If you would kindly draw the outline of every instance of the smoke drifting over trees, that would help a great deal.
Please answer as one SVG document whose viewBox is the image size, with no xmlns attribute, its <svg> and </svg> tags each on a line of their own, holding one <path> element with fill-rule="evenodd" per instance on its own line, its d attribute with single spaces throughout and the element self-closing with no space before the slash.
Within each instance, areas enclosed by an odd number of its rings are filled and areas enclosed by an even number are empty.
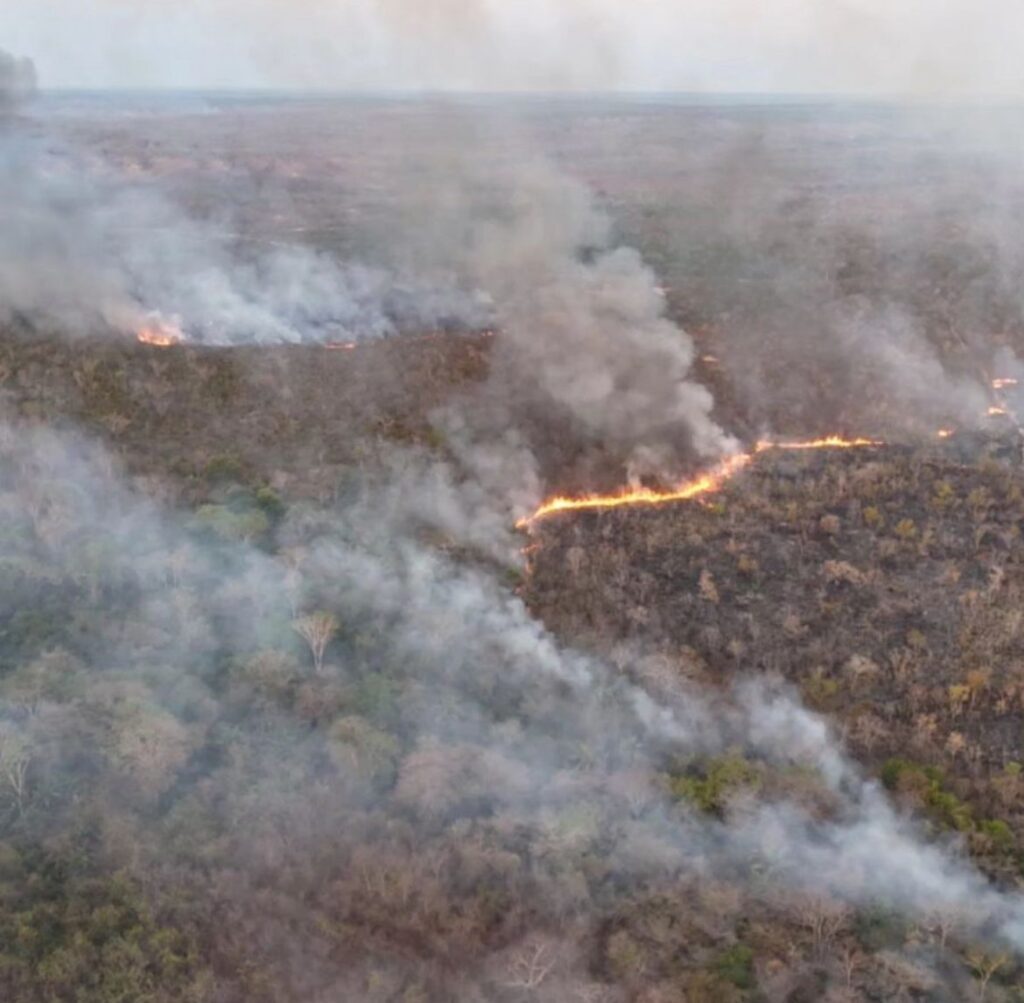
<svg viewBox="0 0 1024 1003">
<path fill-rule="evenodd" d="M 590 190 L 544 163 L 518 161 L 490 175 L 469 159 L 445 186 L 428 173 L 429 205 L 403 190 L 389 235 L 400 250 L 359 263 L 299 244 L 249 248 L 226 236 L 232 222 L 193 216 L 155 183 L 133 182 L 34 128 L 8 124 L 0 140 L 0 322 L 27 345 L 95 336 L 98 349 L 72 376 L 95 409 L 88 432 L 44 423 L 50 401 L 31 387 L 33 362 L 5 367 L 0 449 L 0 861 L 4 990 L 17 999 L 275 1000 L 718 1000 L 811 998 L 782 960 L 806 946 L 821 999 L 853 994 L 859 943 L 938 1000 L 962 997 L 966 976 L 948 947 L 988 946 L 975 960 L 984 977 L 1024 958 L 1024 903 L 898 810 L 827 723 L 774 674 L 740 664 L 731 680 L 696 671 L 688 650 L 666 665 L 649 648 L 651 572 L 628 600 L 632 628 L 613 644 L 565 642 L 525 605 L 520 547 L 544 545 L 511 529 L 564 460 L 576 479 L 667 477 L 738 448 L 695 371 L 696 343 L 675 320 L 654 271 Z M 483 377 L 459 385 L 411 431 L 372 405 L 351 420 L 354 461 L 324 489 L 289 495 L 270 458 L 256 475 L 231 457 L 176 458 L 156 484 L 137 479 L 111 446 L 140 415 L 112 345 L 151 320 L 180 329 L 194 354 L 145 357 L 157 399 L 211 346 L 318 344 L 494 325 Z M 771 207 L 740 214 L 772 280 L 771 322 L 821 310 L 832 375 L 855 357 L 878 361 L 914 406 L 940 398 L 966 423 L 987 400 L 976 373 L 951 373 L 907 307 L 805 293 L 837 289 L 822 256 L 793 271 Z M 259 378 L 268 397 L 305 391 L 240 368 L 209 383 L 215 421 L 241 382 Z M 740 385 L 756 398 L 758 369 L 778 350 L 750 329 Z M 28 67 L 0 59 L 8 108 L 32 89 Z M 904 522 L 884 559 L 933 543 Z M 583 527 L 565 557 L 565 576 L 585 563 Z M 699 578 L 700 601 L 718 605 L 722 595 L 706 568 Z M 840 517 L 828 512 L 811 532 L 833 541 Z M 864 578 L 836 558 L 829 573 L 847 585 Z M 787 946 L 769 934 L 780 923 L 807 936 Z M 334 419 L 326 407 L 308 433 L 318 443 Z M 954 506 L 953 487 L 933 491 L 931 509 Z M 810 340 L 807 325 L 780 346 L 798 351 Z M 828 951 L 845 937 L 846 978 Z M 756 969 L 746 938 L 757 940 L 768 962 Z M 799 636 L 800 619 L 780 611 L 786 631 Z M 836 603 L 822 589 L 816 604 L 834 616 Z M 920 932 L 898 940 L 890 929 L 904 923 Z M 738 297 L 740 314 L 763 301 Z"/>
<path fill-rule="evenodd" d="M 366 339 L 443 326 L 471 329 L 496 324 L 504 332 L 479 418 L 486 424 L 527 421 L 529 415 L 565 414 L 570 438 L 619 457 L 633 477 L 678 470 L 687 453 L 713 458 L 737 445 L 711 418 L 711 394 L 691 377 L 693 342 L 665 316 L 665 303 L 655 277 L 636 251 L 611 242 L 610 222 L 583 187 L 541 165 L 520 169 L 483 189 L 472 172 L 457 180 L 481 194 L 475 203 L 459 194 L 428 215 L 424 233 L 407 234 L 421 249 L 411 264 L 389 269 L 339 261 L 301 246 L 242 247 L 225 234 L 231 226 L 192 219 L 160 192 L 124 182 L 71 150 L 12 129 L 0 136 L 6 151 L 0 182 L 7 216 L 0 245 L 0 309 L 8 323 L 16 319 L 74 334 L 133 334 L 142 328 L 210 345 Z M 529 464 L 513 462 L 513 472 L 520 478 Z"/>
<path fill-rule="evenodd" d="M 148 322 L 169 325 L 189 338 L 209 344 L 371 339 L 395 332 L 399 327 L 486 322 L 486 307 L 455 287 L 433 287 L 356 265 L 349 266 L 300 247 L 240 250 L 212 224 L 191 220 L 165 198 L 143 188 L 126 187 L 109 177 L 90 175 L 90 167 L 72 152 L 58 152 L 34 139 L 6 133 L 0 139 L 6 148 L 0 184 L 5 206 L 4 235 L 0 250 L 0 285 L 3 289 L 4 316 L 82 334 L 102 334 L 105 330 L 131 336 Z"/>
<path fill-rule="evenodd" d="M 390 967 L 399 981 L 455 991 L 426 964 L 433 952 L 456 950 L 454 915 L 486 890 L 529 898 L 535 922 L 552 931 L 569 915 L 588 922 L 584 858 L 598 860 L 605 879 L 636 887 L 664 880 L 731 880 L 761 860 L 773 873 L 757 908 L 771 908 L 788 896 L 955 918 L 961 936 L 985 936 L 1013 951 L 1024 949 L 1024 902 L 989 889 L 978 875 L 920 837 L 843 756 L 824 722 L 801 708 L 788 691 L 754 679 L 719 694 L 679 680 L 657 691 L 643 688 L 644 671 L 619 673 L 591 656 L 563 648 L 489 573 L 460 567 L 417 543 L 410 523 L 387 518 L 372 486 L 330 517 L 281 516 L 236 485 L 223 506 L 209 505 L 187 523 L 125 489 L 112 459 L 83 440 L 8 424 L 2 429 L 3 511 L 13 534 L 0 555 L 9 585 L 0 615 L 8 630 L 2 710 L 6 839 L 60 843 L 85 825 L 92 826 L 93 865 L 120 869 L 161 896 L 200 879 L 192 855 L 220 845 L 206 866 L 233 867 L 204 892 L 209 908 L 234 918 L 215 935 L 217 952 L 240 961 L 229 927 L 273 896 L 269 914 L 245 924 L 268 943 L 259 963 L 281 992 L 353 992 L 365 977 L 359 958 Z M 796 802 L 734 805 L 718 823 L 668 799 L 658 779 L 674 760 L 722 756 L 739 745 L 771 769 L 799 768 L 832 806 L 823 820 Z M 441 924 L 417 971 L 364 940 L 372 909 L 388 927 L 400 922 L 400 901 Z M 320 923 L 351 924 L 360 947 L 350 959 L 324 956 Z M 488 956 L 473 948 L 459 975 L 466 999 L 486 991 Z M 312 663 L 293 625 L 326 617 L 335 614 Z M 494 936 L 513 951 L 526 921 L 516 906 Z M 562 990 L 586 984 L 586 969 L 560 956 Z M 515 855 L 525 839 L 535 860 L 528 868 Z M 470 878 L 464 839 L 478 856 Z M 242 541 L 255 532 L 263 542 L 259 549 Z M 274 928 L 290 914 L 292 930 Z"/>
</svg>

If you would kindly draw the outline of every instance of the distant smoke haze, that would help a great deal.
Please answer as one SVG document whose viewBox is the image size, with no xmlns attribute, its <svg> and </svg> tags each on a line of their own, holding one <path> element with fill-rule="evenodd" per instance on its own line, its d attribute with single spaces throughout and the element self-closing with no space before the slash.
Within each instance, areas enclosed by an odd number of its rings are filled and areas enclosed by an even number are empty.
<svg viewBox="0 0 1024 1003">
<path fill-rule="evenodd" d="M 0 37 L 9 48 L 33 52 L 53 87 L 282 88 L 380 90 L 440 89 L 486 91 L 561 90 L 652 90 L 960 95 L 1024 93 L 1017 57 L 1024 28 L 1024 10 L 1011 0 L 992 0 L 988 3 L 863 0 L 785 0 L 769 5 L 748 0 L 647 0 L 629 5 L 610 0 L 526 0 L 513 4 L 487 0 L 300 0 L 215 0 L 202 4 L 170 5 L 153 1 L 88 0 L 71 6 L 62 0 L 7 0 L 0 11 Z"/>
</svg>

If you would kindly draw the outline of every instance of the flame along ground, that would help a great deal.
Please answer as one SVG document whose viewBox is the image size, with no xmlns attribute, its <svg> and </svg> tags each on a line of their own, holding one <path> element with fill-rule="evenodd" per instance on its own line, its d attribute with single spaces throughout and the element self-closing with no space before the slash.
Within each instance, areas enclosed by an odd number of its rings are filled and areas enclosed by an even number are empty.
<svg viewBox="0 0 1024 1003">
<path fill-rule="evenodd" d="M 758 455 L 771 451 L 805 451 L 823 449 L 846 449 L 884 446 L 884 441 L 868 438 L 844 438 L 837 435 L 818 439 L 802 441 L 759 441 L 751 451 L 730 456 L 714 467 L 690 480 L 664 491 L 645 488 L 628 488 L 612 494 L 571 497 L 560 496 L 547 500 L 529 516 L 519 520 L 516 524 L 517 528 L 525 528 L 546 517 L 563 511 L 607 509 L 640 505 L 654 506 L 672 502 L 688 500 L 716 492 L 729 480 L 751 464 Z"/>
<path fill-rule="evenodd" d="M 542 503 L 532 514 L 517 521 L 515 527 L 523 529 L 548 516 L 567 511 L 596 510 L 633 506 L 652 506 L 697 498 L 720 490 L 723 484 L 751 464 L 758 454 L 770 451 L 797 451 L 878 447 L 886 444 L 881 440 L 860 437 L 847 439 L 837 435 L 802 441 L 758 441 L 751 451 L 730 456 L 711 469 L 673 488 L 662 491 L 650 488 L 625 488 L 607 495 L 591 495 L 579 497 L 557 496 Z M 184 343 L 186 339 L 179 324 L 156 315 L 135 333 L 137 342 L 155 347 L 166 348 Z M 988 408 L 987 417 L 1011 416 L 1012 412 L 1002 399 L 1000 391 L 1017 386 L 1018 379 L 1002 377 L 989 381 L 997 402 Z M 326 350 L 352 351 L 360 347 L 357 342 L 350 341 L 322 343 Z M 957 431 L 952 428 L 940 428 L 936 433 L 939 439 L 950 439 Z M 437 333 L 413 339 L 419 341 L 436 339 Z M 704 356 L 702 360 L 713 364 L 719 361 L 713 356 Z M 494 330 L 479 332 L 484 337 L 494 337 Z"/>
<path fill-rule="evenodd" d="M 866 438 L 844 438 L 837 435 L 818 439 L 802 441 L 759 441 L 750 452 L 733 455 L 695 478 L 663 491 L 647 488 L 625 488 L 611 494 L 576 497 L 556 496 L 542 503 L 532 514 L 517 521 L 516 527 L 523 529 L 546 517 L 565 511 L 596 510 L 643 505 L 651 506 L 692 499 L 716 492 L 730 479 L 752 463 L 757 455 L 771 450 L 788 451 L 874 447 L 886 445 L 882 440 Z M 989 418 L 1010 417 L 1017 423 L 1016 417 L 1000 392 L 1018 386 L 1018 380 L 1010 377 L 996 377 L 989 382 L 996 402 L 986 410 Z M 944 440 L 952 438 L 957 430 L 947 426 L 936 431 L 937 438 Z"/>
<path fill-rule="evenodd" d="M 153 317 L 136 332 L 137 342 L 155 347 L 166 348 L 180 344 L 186 339 L 178 323 L 157 317 Z"/>
<path fill-rule="evenodd" d="M 140 343 L 155 347 L 164 348 L 186 343 L 188 341 L 178 321 L 168 321 L 154 314 L 135 333 L 136 340 Z M 331 351 L 352 351 L 372 344 L 382 339 L 375 339 L 363 342 L 351 341 L 328 341 L 318 343 L 323 349 Z M 447 332 L 440 331 L 419 336 L 406 338 L 405 341 L 422 342 L 435 341 L 444 336 Z M 479 338 L 488 339 L 494 337 L 495 332 L 489 329 L 473 332 Z"/>
</svg>

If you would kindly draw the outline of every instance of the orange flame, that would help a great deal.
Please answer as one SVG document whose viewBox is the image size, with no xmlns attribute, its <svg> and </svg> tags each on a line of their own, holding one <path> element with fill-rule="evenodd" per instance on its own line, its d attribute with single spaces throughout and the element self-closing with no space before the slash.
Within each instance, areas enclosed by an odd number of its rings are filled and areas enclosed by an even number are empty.
<svg viewBox="0 0 1024 1003">
<path fill-rule="evenodd" d="M 327 342 L 324 347 L 328 350 L 343 350 L 348 351 L 355 350 L 358 345 L 354 342 Z"/>
<path fill-rule="evenodd" d="M 165 348 L 179 344 L 184 341 L 184 335 L 177 323 L 169 322 L 158 318 L 152 320 L 137 331 L 136 337 L 138 342 L 144 344 L 156 347 Z"/>
<path fill-rule="evenodd" d="M 716 492 L 729 480 L 751 464 L 757 455 L 771 450 L 790 451 L 875 447 L 885 445 L 879 440 L 865 438 L 845 439 L 836 435 L 815 440 L 774 442 L 770 441 L 759 441 L 751 452 L 734 454 L 706 472 L 671 489 L 663 491 L 647 488 L 627 488 L 611 494 L 576 497 L 557 496 L 545 502 L 530 515 L 519 520 L 516 524 L 517 528 L 524 528 L 545 517 L 564 511 L 609 509 L 637 505 L 654 506 L 671 502 L 689 500 Z"/>
<path fill-rule="evenodd" d="M 996 378 L 992 380 L 992 389 L 999 390 L 1018 385 L 1018 380 L 1015 378 Z"/>
<path fill-rule="evenodd" d="M 1008 411 L 1005 407 L 992 405 L 988 408 L 987 413 L 989 417 L 1004 416 L 1008 414 Z"/>
<path fill-rule="evenodd" d="M 955 429 L 949 428 L 943 428 L 938 430 L 936 434 L 938 438 L 943 439 L 947 439 L 952 437 L 955 433 Z"/>
<path fill-rule="evenodd" d="M 882 440 L 859 437 L 851 439 L 846 439 L 839 436 L 831 436 L 813 440 L 801 441 L 761 441 L 757 443 L 756 452 L 760 453 L 769 450 L 783 450 L 788 451 L 876 447 L 886 445 Z"/>
</svg>

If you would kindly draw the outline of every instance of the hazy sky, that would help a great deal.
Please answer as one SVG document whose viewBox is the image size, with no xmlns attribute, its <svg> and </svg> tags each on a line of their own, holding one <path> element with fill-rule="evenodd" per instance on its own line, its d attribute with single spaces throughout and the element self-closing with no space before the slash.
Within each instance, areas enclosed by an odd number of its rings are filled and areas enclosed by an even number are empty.
<svg viewBox="0 0 1024 1003">
<path fill-rule="evenodd" d="M 936 95 L 995 94 L 1024 98 L 1024 2 L 1020 0 L 0 0 L 0 48 L 35 58 L 45 86 L 116 87 L 541 90 L 560 89 L 906 93 Z"/>
</svg>

